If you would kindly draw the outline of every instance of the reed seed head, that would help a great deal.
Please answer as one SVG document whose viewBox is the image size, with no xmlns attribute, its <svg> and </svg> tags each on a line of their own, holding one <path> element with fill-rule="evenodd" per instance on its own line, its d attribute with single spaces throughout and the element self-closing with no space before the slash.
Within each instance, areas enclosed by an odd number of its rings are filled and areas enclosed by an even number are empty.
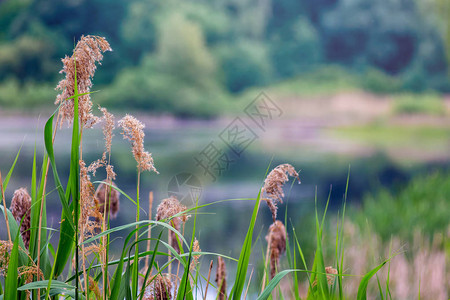
<svg viewBox="0 0 450 300">
<path fill-rule="evenodd" d="M 119 121 L 119 126 L 123 129 L 122 134 L 124 138 L 129 140 L 132 144 L 132 152 L 135 159 L 137 163 L 137 166 L 140 172 L 147 170 L 148 171 L 153 171 L 159 174 L 154 166 L 154 162 L 151 153 L 144 151 L 144 137 L 145 135 L 143 130 L 146 126 L 138 120 L 132 116 L 127 114 L 126 116 Z"/>
<path fill-rule="evenodd" d="M 217 298 L 220 300 L 226 300 L 227 296 L 226 289 L 227 282 L 226 284 L 226 267 L 225 262 L 223 258 L 219 256 L 217 260 L 218 260 L 218 266 L 216 272 L 216 277 L 215 281 L 217 285 L 218 290 L 218 294 L 219 293 Z"/>
<path fill-rule="evenodd" d="M 72 122 L 74 117 L 74 99 L 67 99 L 75 95 L 75 64 L 77 77 L 78 94 L 89 93 L 92 86 L 92 79 L 96 70 L 96 63 L 100 63 L 103 58 L 102 52 L 111 51 L 110 45 L 105 38 L 97 36 L 82 36 L 75 48 L 71 57 L 66 56 L 63 60 L 63 69 L 59 72 L 66 74 L 65 78 L 60 81 L 55 89 L 62 91 L 57 96 L 55 103 L 57 105 L 61 104 L 60 113 L 61 114 L 60 127 L 64 121 Z M 92 104 L 90 94 L 79 96 L 79 113 L 80 121 L 84 127 L 89 128 L 99 121 L 92 113 Z"/>
<path fill-rule="evenodd" d="M 100 111 L 103 113 L 103 118 L 102 118 L 104 122 L 103 128 L 103 132 L 105 140 L 105 149 L 107 153 L 111 153 L 112 140 L 113 136 L 114 136 L 113 131 L 115 128 L 115 119 L 114 115 L 108 112 L 106 108 L 103 108 L 99 106 Z"/>
<path fill-rule="evenodd" d="M 101 183 L 97 188 L 95 195 L 96 200 L 97 198 L 100 213 L 103 215 L 105 210 L 105 202 L 106 204 L 106 211 L 109 211 L 111 217 L 114 218 L 116 217 L 119 211 L 120 207 L 120 200 L 119 202 L 120 193 L 115 189 L 109 185 L 105 184 L 106 183 Z M 115 183 L 111 182 L 114 187 L 116 187 Z M 107 182 L 107 180 L 104 181 Z"/>
<path fill-rule="evenodd" d="M 20 225 L 23 217 L 23 221 L 21 225 L 20 230 L 25 246 L 28 250 L 30 238 L 30 232 L 31 222 L 30 218 L 31 214 L 30 210 L 31 206 L 31 198 L 27 192 L 26 188 L 20 188 L 14 192 L 14 193 L 10 207 L 11 212 L 16 220 Z"/>
<path fill-rule="evenodd" d="M 325 268 L 326 274 L 330 274 L 331 275 L 327 275 L 327 280 L 330 285 L 334 284 L 335 276 L 332 275 L 337 275 L 338 273 L 337 269 L 334 268 L 330 266 L 329 266 Z"/>
<path fill-rule="evenodd" d="M 0 276 L 5 276 L 8 268 L 10 253 L 12 249 L 13 245 L 11 242 L 7 241 L 0 240 Z"/>
<path fill-rule="evenodd" d="M 144 293 L 143 300 L 168 300 L 172 299 L 171 291 L 172 289 L 172 283 L 169 274 L 163 274 L 154 276 L 153 276 L 151 285 L 146 288 Z"/>
<path fill-rule="evenodd" d="M 288 175 L 296 178 L 300 182 L 299 176 L 297 172 L 292 165 L 288 164 L 281 164 L 272 170 L 268 175 L 265 181 L 263 189 L 268 198 L 263 198 L 267 203 L 270 209 L 272 214 L 273 220 L 275 223 L 277 212 L 277 203 L 278 201 L 282 203 L 282 199 L 284 196 L 283 187 L 284 183 L 289 180 Z"/>
<path fill-rule="evenodd" d="M 170 219 L 169 225 L 170 223 L 176 230 L 180 231 L 182 222 L 185 223 L 191 215 L 184 214 L 174 217 L 173 216 L 181 213 L 187 209 L 187 207 L 181 204 L 176 198 L 172 196 L 163 200 L 160 204 L 157 209 L 157 213 L 156 217 L 157 221 L 163 220 Z M 180 249 L 177 240 L 177 235 L 174 231 L 169 231 L 170 239 L 169 241 L 171 246 L 180 254 Z"/>
<path fill-rule="evenodd" d="M 93 234 L 100 229 L 100 224 L 103 219 L 103 216 L 100 212 L 98 206 L 97 201 L 94 195 L 95 194 L 95 190 L 94 186 L 90 180 L 88 173 L 88 169 L 84 161 L 80 160 L 79 162 L 80 166 L 80 209 L 79 225 L 82 236 L 86 237 Z M 92 220 L 94 217 L 95 221 Z"/>
<path fill-rule="evenodd" d="M 281 221 L 277 220 L 269 227 L 269 231 L 266 239 L 269 244 L 270 258 L 270 263 L 271 279 L 276 275 L 278 269 L 280 257 L 286 250 L 286 230 L 284 225 Z"/>
<path fill-rule="evenodd" d="M 195 254 L 193 255 L 193 259 L 191 262 L 190 266 L 190 270 L 193 271 L 196 267 L 198 264 L 199 260 L 201 256 L 200 254 Z M 201 250 L 198 241 L 196 237 L 193 244 L 193 252 L 201 252 Z"/>
</svg>

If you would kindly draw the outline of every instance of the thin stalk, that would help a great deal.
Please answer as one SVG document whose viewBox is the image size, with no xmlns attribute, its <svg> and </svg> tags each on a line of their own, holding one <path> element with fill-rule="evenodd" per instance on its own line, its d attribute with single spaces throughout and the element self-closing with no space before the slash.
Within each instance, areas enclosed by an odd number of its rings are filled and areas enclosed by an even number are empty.
<svg viewBox="0 0 450 300">
<path fill-rule="evenodd" d="M 108 270 L 109 248 L 108 243 L 109 245 L 110 234 L 108 234 L 102 238 L 103 249 L 103 260 L 104 264 L 103 269 L 103 299 L 106 300 L 109 292 Z M 106 208 L 104 203 L 104 214 L 103 221 L 102 230 L 105 231 L 109 228 L 109 215 L 110 217 L 109 211 L 111 208 L 111 201 L 112 183 L 112 179 L 107 174 L 107 180 L 109 184 L 109 198 L 110 199 L 106 198 L 107 194 L 106 193 L 106 189 L 105 187 L 105 199 L 108 199 L 108 212 Z M 111 157 L 111 153 L 112 152 L 108 151 L 108 165 L 110 165 Z"/>
<path fill-rule="evenodd" d="M 73 188 L 77 190 L 72 191 L 72 196 L 74 203 L 74 210 L 75 240 L 75 268 L 76 274 L 80 273 L 78 269 L 79 265 L 78 240 L 78 224 L 77 220 L 79 213 L 79 192 L 80 194 L 79 185 L 79 177 L 80 173 L 79 168 L 79 153 L 80 149 L 79 123 L 79 105 L 78 90 L 77 77 L 76 58 L 74 58 L 74 70 L 75 74 L 74 79 L 74 95 L 76 95 L 73 100 L 74 100 L 74 112 L 73 125 L 72 140 L 75 134 L 76 139 L 75 139 L 78 143 L 76 151 L 75 156 L 77 160 L 73 167 L 77 168 L 77 172 L 78 178 L 77 177 L 78 184 Z M 75 300 L 78 300 L 79 285 L 78 280 L 76 280 L 75 295 Z M 72 160 L 71 163 L 75 163 Z M 72 147 L 73 150 L 73 144 Z"/>
<path fill-rule="evenodd" d="M 153 220 L 152 219 L 152 213 L 153 195 L 153 191 L 150 191 L 149 194 L 149 221 Z M 151 243 L 150 238 L 151 240 L 151 226 L 148 227 L 148 232 L 147 236 L 148 238 L 147 243 L 147 247 L 146 251 L 149 252 L 150 252 Z M 149 257 L 147 254 L 145 262 L 145 269 L 148 269 L 149 265 Z"/>
<path fill-rule="evenodd" d="M 244 294 L 244 300 L 246 300 L 246 299 L 250 285 L 253 273 L 254 272 L 254 268 L 253 267 L 250 275 L 248 284 Z"/>
<path fill-rule="evenodd" d="M 107 300 L 107 293 L 109 284 L 108 283 L 108 275 L 107 273 L 108 269 L 108 265 L 107 261 L 108 257 L 108 248 L 107 244 L 109 239 L 109 234 L 102 237 L 102 253 L 101 257 L 103 262 L 102 264 L 103 280 L 103 299 Z M 107 177 L 107 182 L 109 183 L 109 187 L 105 189 L 105 194 L 104 199 L 109 202 L 103 204 L 104 211 L 103 215 L 102 226 L 102 232 L 107 231 L 107 224 L 109 224 L 109 211 L 111 207 L 111 198 L 112 180 Z"/>
<path fill-rule="evenodd" d="M 176 278 L 179 278 L 180 265 L 180 261 L 178 259 L 177 270 Z M 182 236 L 184 236 L 185 230 L 185 223 L 183 223 L 182 232 Z M 177 290 L 177 280 L 175 283 L 175 290 Z"/>
<path fill-rule="evenodd" d="M 89 280 L 86 270 L 86 260 L 85 245 L 84 243 L 81 245 L 82 263 L 84 282 L 84 286 L 86 295 L 88 300 L 89 300 L 88 282 Z M 82 148 L 83 124 L 80 129 L 79 149 L 79 160 L 82 161 L 83 147 Z M 80 239 L 83 243 L 84 239 L 85 228 L 85 224 L 84 220 L 78 224 L 81 224 Z M 81 211 L 79 218 L 83 218 L 83 211 Z M 78 242 L 77 244 L 76 250 L 78 254 Z M 81 205 L 81 209 L 83 210 L 83 205 Z M 81 176 L 82 175 L 80 173 L 79 176 Z M 81 177 L 80 178 L 80 183 L 81 181 Z M 78 236 L 78 231 L 77 234 Z"/>
<path fill-rule="evenodd" d="M 210 284 L 210 278 L 211 272 L 213 265 L 213 260 L 211 260 L 210 264 L 209 271 L 206 284 L 205 293 L 204 300 L 206 300 L 208 288 Z"/>
<path fill-rule="evenodd" d="M 4 214 L 7 228 L 9 243 L 12 243 L 12 241 L 9 224 L 8 219 L 7 209 L 6 206 L 5 195 L 3 186 L 3 182 L 1 174 L 1 170 L 0 172 L 0 186 L 2 195 L 4 210 Z"/>
<path fill-rule="evenodd" d="M 135 251 L 134 266 L 134 270 L 132 284 L 132 289 L 133 295 L 137 295 L 138 285 L 138 277 L 139 265 L 138 267 L 139 261 L 139 251 L 138 247 L 139 231 L 139 225 L 136 225 L 135 243 Z M 138 166 L 137 181 L 136 202 L 137 203 L 136 214 L 136 222 L 138 222 L 140 218 L 140 199 L 139 195 L 140 189 L 140 175 L 141 173 Z"/>
<path fill-rule="evenodd" d="M 272 236 L 273 235 L 269 234 L 269 238 L 267 247 L 265 259 L 264 264 L 264 273 L 262 283 L 261 293 L 264 291 L 266 282 L 266 277 L 268 264 L 270 251 L 270 248 Z"/>
</svg>

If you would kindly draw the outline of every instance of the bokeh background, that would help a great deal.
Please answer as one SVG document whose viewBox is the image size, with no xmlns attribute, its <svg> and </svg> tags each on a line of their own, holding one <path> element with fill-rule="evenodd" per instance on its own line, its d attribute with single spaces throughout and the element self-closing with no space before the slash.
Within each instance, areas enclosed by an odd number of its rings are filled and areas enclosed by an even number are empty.
<svg viewBox="0 0 450 300">
<path fill-rule="evenodd" d="M 154 190 L 156 205 L 174 189 L 173 181 L 193 174 L 195 182 L 179 182 L 179 192 L 185 195 L 200 192 L 200 203 L 232 198 L 255 198 L 268 167 L 287 162 L 299 169 L 302 183 L 286 187 L 289 222 L 295 227 L 308 255 L 314 246 L 313 214 L 315 194 L 321 208 L 330 193 L 331 221 L 342 205 L 348 176 L 349 239 L 351 247 L 363 244 L 379 250 L 353 248 L 355 253 L 367 253 L 364 260 L 349 268 L 348 273 L 362 273 L 358 266 L 378 261 L 395 241 L 395 250 L 405 250 L 403 269 L 409 270 L 408 283 L 414 282 L 424 270 L 414 269 L 414 265 L 427 264 L 441 269 L 439 294 L 434 299 L 447 298 L 449 282 L 450 158 L 450 3 L 446 0 L 172 0 L 166 1 L 136 0 L 2 0 L 0 4 L 0 170 L 6 174 L 21 146 L 21 155 L 6 194 L 8 200 L 16 188 L 29 185 L 34 147 L 43 155 L 43 124 L 54 110 L 55 86 L 61 78 L 62 57 L 69 55 L 82 34 L 102 35 L 110 42 L 113 52 L 107 52 L 94 78 L 92 101 L 109 109 L 119 119 L 127 113 L 134 114 L 146 124 L 146 149 L 152 152 L 159 174 L 143 175 L 142 195 Z M 237 256 L 249 221 L 252 203 L 242 200 L 210 206 L 199 219 L 198 234 L 202 249 Z M 135 164 L 127 144 L 116 129 L 112 160 L 118 175 L 117 184 L 131 196 L 135 195 Z M 255 137 L 238 156 L 222 139 L 237 116 L 250 128 Z M 100 157 L 103 150 L 103 136 L 100 127 L 85 132 L 83 154 L 88 163 Z M 70 131 L 63 126 L 56 139 L 56 153 L 61 175 L 68 174 Z M 259 127 L 245 112 L 258 101 L 265 101 L 278 109 L 273 115 L 266 114 L 264 127 Z M 224 157 L 231 159 L 220 169 L 212 167 L 207 173 L 197 161 L 212 146 Z M 49 224 L 59 227 L 60 208 L 55 191 L 49 193 Z M 113 225 L 124 224 L 134 219 L 134 205 L 122 199 L 121 210 Z M 259 221 L 261 246 L 271 219 L 269 210 L 262 209 Z M 409 291 L 401 281 L 393 285 L 408 299 Z M 286 204 L 280 206 L 280 215 L 284 219 Z M 104 175 L 100 171 L 95 180 L 102 180 Z"/>
</svg>

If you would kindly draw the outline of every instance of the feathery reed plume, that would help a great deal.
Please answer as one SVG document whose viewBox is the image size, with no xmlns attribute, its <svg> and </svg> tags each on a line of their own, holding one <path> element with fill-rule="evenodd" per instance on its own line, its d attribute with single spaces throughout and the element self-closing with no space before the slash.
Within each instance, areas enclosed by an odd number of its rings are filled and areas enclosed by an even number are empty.
<svg viewBox="0 0 450 300">
<path fill-rule="evenodd" d="M 204 299 L 206 299 L 207 296 L 208 290 L 210 283 L 210 277 L 213 266 L 213 260 L 211 260 L 209 270 L 206 284 L 205 293 Z"/>
<path fill-rule="evenodd" d="M 94 186 L 90 180 L 88 173 L 88 169 L 82 159 L 79 163 L 80 165 L 80 208 L 81 206 L 79 225 L 82 234 L 87 235 L 94 234 L 96 230 L 100 228 L 98 220 L 102 221 L 103 217 L 100 211 L 99 205 L 95 196 L 95 190 Z M 95 222 L 89 219 L 94 217 L 96 220 Z"/>
<path fill-rule="evenodd" d="M 331 285 L 334 283 L 335 277 L 334 275 L 337 275 L 338 273 L 337 269 L 336 269 L 331 266 L 329 266 L 325 268 L 326 274 L 330 274 L 331 275 L 327 275 L 327 280 L 330 286 Z"/>
<path fill-rule="evenodd" d="M 137 166 L 140 172 L 147 170 L 149 171 L 153 171 L 159 174 L 154 166 L 154 162 L 151 153 L 144 151 L 144 137 L 145 135 L 143 130 L 146 126 L 138 120 L 132 116 L 127 114 L 126 116 L 119 121 L 119 126 L 123 129 L 122 134 L 124 138 L 129 140 L 132 144 L 132 152 L 135 159 L 137 163 Z"/>
<path fill-rule="evenodd" d="M 5 276 L 8 268 L 10 253 L 12 249 L 13 245 L 10 241 L 6 241 L 0 240 L 0 276 Z"/>
<path fill-rule="evenodd" d="M 28 250 L 30 239 L 30 232 L 29 230 L 31 225 L 30 214 L 31 202 L 31 198 L 27 192 L 26 188 L 20 188 L 14 192 L 14 193 L 10 207 L 11 212 L 16 220 L 20 225 L 23 217 L 23 221 L 21 225 L 20 230 L 25 246 Z"/>
<path fill-rule="evenodd" d="M 95 198 L 98 202 L 98 209 L 101 214 L 104 215 L 106 205 L 106 212 L 109 212 L 111 217 L 114 218 L 116 217 L 119 211 L 120 207 L 120 200 L 119 202 L 120 193 L 115 189 L 109 185 L 102 182 L 97 188 L 95 192 Z M 112 185 L 116 187 L 115 183 L 111 182 Z"/>
<path fill-rule="evenodd" d="M 143 298 L 145 300 L 168 300 L 172 299 L 172 293 L 171 295 L 172 285 L 171 276 L 168 274 L 159 274 L 154 276 L 149 280 L 152 282 L 149 286 L 145 287 Z"/>
<path fill-rule="evenodd" d="M 195 254 L 193 255 L 193 259 L 191 262 L 190 266 L 190 270 L 193 271 L 196 267 L 198 264 L 199 260 L 201 256 L 200 254 Z M 195 238 L 193 246 L 193 252 L 201 252 L 201 250 L 197 238 Z"/>
<path fill-rule="evenodd" d="M 277 220 L 269 227 L 269 232 L 266 237 L 266 241 L 270 244 L 268 245 L 270 253 L 270 265 L 271 279 L 276 275 L 279 264 L 280 257 L 286 250 L 286 230 L 284 225 L 281 221 Z"/>
<path fill-rule="evenodd" d="M 105 142 L 105 149 L 107 153 L 111 153 L 112 138 L 114 137 L 113 131 L 115 128 L 115 119 L 114 115 L 108 112 L 106 108 L 103 108 L 99 106 L 100 111 L 103 113 L 103 118 L 104 122 L 103 131 Z"/>
<path fill-rule="evenodd" d="M 219 291 L 219 294 L 217 299 L 221 300 L 225 300 L 227 298 L 226 291 L 226 267 L 225 262 L 223 258 L 219 256 L 218 259 L 218 266 L 216 272 L 216 277 L 215 282 L 217 283 L 217 287 Z"/>
<path fill-rule="evenodd" d="M 170 300 L 171 298 L 171 293 L 172 283 L 170 279 L 170 277 L 166 276 L 157 275 L 157 276 L 154 282 L 154 299 L 157 300 Z"/>
<path fill-rule="evenodd" d="M 288 164 L 281 164 L 275 168 L 270 172 L 265 180 L 264 187 L 263 189 L 266 194 L 268 198 L 264 198 L 268 205 L 270 209 L 272 214 L 273 220 L 275 223 L 277 212 L 277 203 L 278 201 L 282 203 L 282 198 L 284 197 L 283 186 L 289 179 L 287 174 L 297 179 L 301 183 L 297 172 L 292 165 Z"/>
<path fill-rule="evenodd" d="M 96 63 L 100 63 L 103 58 L 103 52 L 112 50 L 105 38 L 97 36 L 89 36 L 82 36 L 75 48 L 71 57 L 66 56 L 62 59 L 63 65 L 63 69 L 59 72 L 66 74 L 65 78 L 60 81 L 55 89 L 62 91 L 57 97 L 55 103 L 57 105 L 62 104 L 60 111 L 60 127 L 64 121 L 72 122 L 74 117 L 74 100 L 68 98 L 74 95 L 75 91 L 75 63 L 76 67 L 78 94 L 89 93 L 92 86 L 91 80 L 95 73 L 96 67 Z M 90 99 L 90 94 L 79 96 L 79 116 L 83 127 L 89 128 L 99 121 L 92 113 L 92 103 Z"/>
<path fill-rule="evenodd" d="M 102 299 L 100 289 L 98 285 L 98 282 L 93 279 L 93 278 L 89 276 L 89 290 L 94 293 L 96 299 Z"/>
<path fill-rule="evenodd" d="M 171 218 L 170 223 L 176 230 L 180 231 L 182 222 L 185 223 L 191 215 L 184 214 L 174 217 L 172 217 L 184 211 L 188 208 L 183 205 L 174 197 L 170 197 L 163 200 L 160 204 L 157 209 L 157 213 L 156 217 L 157 221 L 163 220 Z M 176 232 L 170 231 L 170 245 L 180 254 L 180 249 L 177 241 L 177 237 Z"/>
</svg>

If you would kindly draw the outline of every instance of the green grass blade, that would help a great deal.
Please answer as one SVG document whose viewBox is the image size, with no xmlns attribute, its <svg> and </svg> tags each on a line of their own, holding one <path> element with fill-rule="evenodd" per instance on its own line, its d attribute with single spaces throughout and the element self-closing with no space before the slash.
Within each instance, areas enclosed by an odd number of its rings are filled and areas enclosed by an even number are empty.
<svg viewBox="0 0 450 300">
<path fill-rule="evenodd" d="M 12 238 L 13 236 L 13 241 L 14 243 L 17 239 L 18 240 L 19 246 L 21 249 L 26 249 L 23 240 L 20 235 L 20 227 L 16 222 L 14 217 L 9 209 L 5 209 L 8 217 L 8 221 L 11 233 Z M 21 263 L 24 264 L 28 261 L 28 258 L 26 254 L 22 251 L 20 251 L 19 254 L 19 258 L 21 259 Z M 5 214 L 5 210 L 3 206 L 4 205 L 0 205 L 0 209 L 1 209 L 3 214 Z M 14 237 L 18 237 L 19 238 L 14 238 Z"/>
<path fill-rule="evenodd" d="M 149 277 L 151 273 L 152 267 L 155 261 L 156 256 L 158 247 L 159 247 L 159 243 L 160 243 L 163 231 L 164 230 L 162 230 L 159 235 L 154 249 L 153 252 L 151 259 L 150 259 L 148 268 L 144 277 L 144 284 L 147 282 Z M 143 287 L 141 291 L 139 299 L 142 300 L 144 295 L 145 289 L 145 287 Z"/>
<path fill-rule="evenodd" d="M 68 200 L 66 196 L 58 174 L 56 166 L 55 157 L 54 159 L 53 140 L 52 136 L 53 134 L 53 124 L 54 114 L 48 119 L 45 125 L 44 132 L 44 138 L 46 150 L 51 164 L 55 182 L 56 187 L 58 192 L 59 198 L 63 208 L 64 216 L 72 216 L 72 212 L 69 207 Z M 73 219 L 69 217 L 64 219 L 68 222 L 70 226 L 74 228 Z"/>
<path fill-rule="evenodd" d="M 41 281 L 37 281 L 26 284 L 18 288 L 18 290 L 22 291 L 38 289 L 47 288 L 48 284 L 49 284 L 49 280 L 43 280 Z M 75 289 L 75 287 L 64 282 L 56 280 L 52 280 L 51 284 L 51 288 L 67 290 L 71 290 Z"/>
<path fill-rule="evenodd" d="M 19 256 L 19 240 L 21 240 L 19 232 L 14 236 L 16 237 L 11 251 L 8 268 L 7 273 L 5 279 L 5 295 L 4 300 L 14 300 L 19 299 L 18 290 L 17 291 L 18 285 L 18 278 Z"/>
<path fill-rule="evenodd" d="M 241 249 L 241 251 L 238 263 L 236 276 L 232 290 L 231 296 L 232 300 L 237 300 L 241 299 L 242 292 L 244 287 L 249 261 L 251 252 L 253 232 L 259 208 L 260 203 L 261 191 L 259 191 L 257 199 L 253 210 L 252 217 L 250 223 L 243 246 Z"/>
<path fill-rule="evenodd" d="M 13 163 L 7 175 L 3 180 L 3 184 L 5 191 L 7 187 L 10 179 L 12 175 L 13 171 L 18 160 L 19 155 L 21 151 L 21 147 L 20 146 L 18 153 L 17 153 Z M 3 199 L 1 198 L 2 196 L 0 192 L 0 194 L 0 199 Z"/>
<path fill-rule="evenodd" d="M 367 298 L 367 289 L 369 281 L 387 262 L 388 261 L 385 261 L 367 273 L 362 279 L 359 286 L 357 294 L 357 300 L 366 300 Z"/>
<path fill-rule="evenodd" d="M 279 283 L 284 277 L 290 273 L 302 272 L 306 272 L 305 270 L 295 269 L 288 269 L 290 270 L 285 270 L 281 271 L 277 274 L 274 277 L 269 283 L 262 293 L 258 296 L 257 300 L 264 300 L 268 299 L 271 295 L 272 292 Z"/>
<path fill-rule="evenodd" d="M 380 299 L 383 300 L 385 299 L 381 285 L 378 275 L 377 277 L 376 275 L 378 287 L 380 296 Z"/>
<path fill-rule="evenodd" d="M 194 216 L 194 223 L 192 233 L 191 241 L 189 249 L 189 253 L 188 258 L 186 264 L 184 268 L 184 272 L 182 278 L 180 282 L 180 286 L 178 290 L 177 296 L 177 300 L 193 300 L 192 288 L 191 287 L 189 278 L 190 270 L 190 266 L 192 258 L 192 253 L 195 236 L 196 223 L 197 219 L 197 211 L 196 209 Z M 198 205 L 198 197 L 197 199 L 196 208 Z M 182 249 L 182 247 L 179 248 Z"/>
</svg>

